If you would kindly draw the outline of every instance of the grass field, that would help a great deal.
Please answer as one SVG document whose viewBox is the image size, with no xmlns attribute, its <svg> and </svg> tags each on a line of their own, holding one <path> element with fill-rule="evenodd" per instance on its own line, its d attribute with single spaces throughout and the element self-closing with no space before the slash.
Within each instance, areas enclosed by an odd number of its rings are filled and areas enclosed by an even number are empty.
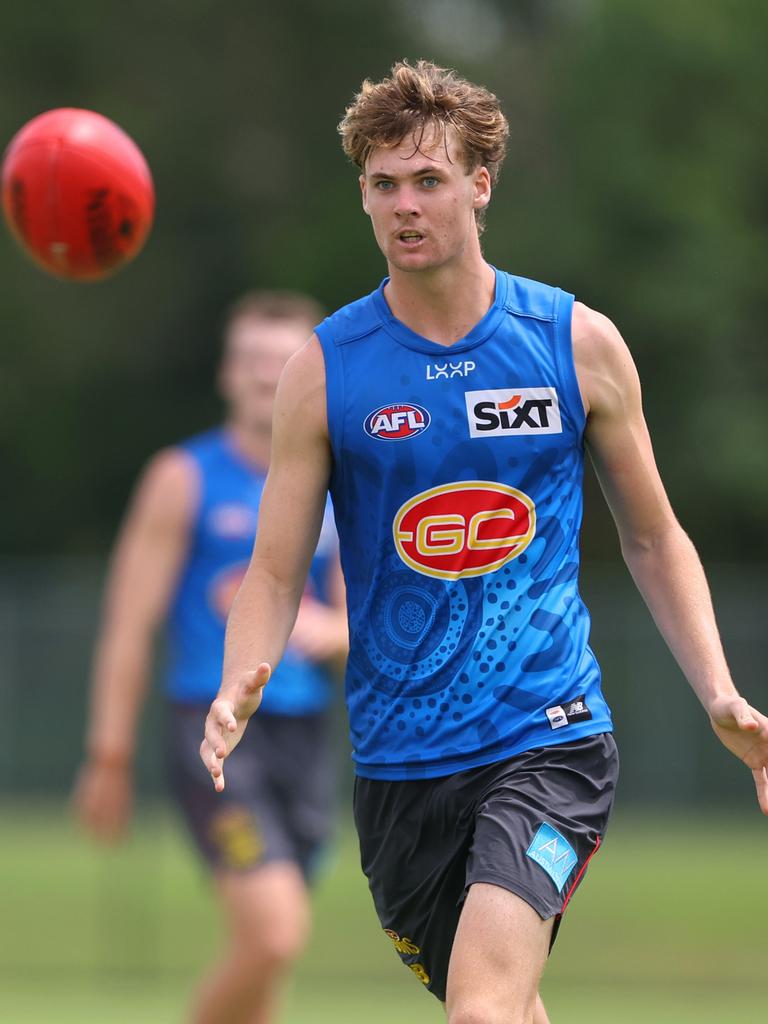
<svg viewBox="0 0 768 1024">
<path fill-rule="evenodd" d="M 757 1024 L 768 1019 L 763 983 L 767 961 L 765 880 L 768 825 L 755 814 L 731 819 L 675 816 L 619 818 L 571 907 L 547 972 L 543 990 L 554 1024 Z M 60 812 L 40 808 L 24 811 L 5 805 L 0 850 L 0 1020 L 5 1024 L 175 1024 L 184 1020 L 184 1008 L 195 974 L 216 947 L 218 922 L 207 895 L 205 879 L 171 817 L 162 813 L 144 814 L 128 846 L 105 854 L 87 845 Z M 401 965 L 376 922 L 357 862 L 353 835 L 344 828 L 317 894 L 314 938 L 288 994 L 282 1024 L 427 1024 L 444 1019 L 436 1003 Z"/>
</svg>

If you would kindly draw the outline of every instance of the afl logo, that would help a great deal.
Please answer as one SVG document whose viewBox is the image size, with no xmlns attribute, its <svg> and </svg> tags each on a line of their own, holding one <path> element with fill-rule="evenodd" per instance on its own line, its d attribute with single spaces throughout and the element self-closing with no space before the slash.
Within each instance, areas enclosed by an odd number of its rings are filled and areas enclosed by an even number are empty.
<svg viewBox="0 0 768 1024">
<path fill-rule="evenodd" d="M 446 579 L 479 576 L 496 570 L 522 553 L 534 537 L 536 526 L 535 504 L 526 494 L 509 486 L 489 481 L 465 481 L 438 486 L 414 496 L 398 510 L 393 523 L 394 542 L 399 556 L 411 569 L 428 576 Z"/>
<path fill-rule="evenodd" d="M 425 431 L 431 422 L 430 413 L 422 407 L 416 405 L 403 403 L 387 405 L 376 410 L 369 415 L 364 422 L 364 430 L 370 436 L 378 439 L 391 440 L 397 440 L 412 437 Z"/>
</svg>

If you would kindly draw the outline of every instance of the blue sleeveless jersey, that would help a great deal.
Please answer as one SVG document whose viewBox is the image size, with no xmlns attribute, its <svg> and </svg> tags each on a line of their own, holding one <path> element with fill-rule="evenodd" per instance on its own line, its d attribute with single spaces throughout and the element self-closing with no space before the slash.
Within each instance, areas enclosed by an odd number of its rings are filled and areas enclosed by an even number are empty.
<svg viewBox="0 0 768 1024">
<path fill-rule="evenodd" d="M 199 477 L 199 500 L 191 532 L 187 559 L 181 573 L 169 615 L 169 662 L 166 679 L 166 693 L 173 701 L 210 703 L 215 697 L 221 681 L 226 618 L 250 560 L 256 530 L 258 510 L 266 475 L 253 468 L 235 449 L 226 429 L 216 429 L 183 443 L 180 447 L 194 461 Z M 289 645 L 264 692 L 261 708 L 266 712 L 288 715 L 310 714 L 326 709 L 331 697 L 331 681 L 324 669 L 301 658 Z M 338 548 L 329 504 L 307 585 L 308 593 L 319 600 L 327 601 L 330 566 Z"/>
<path fill-rule="evenodd" d="M 495 299 L 488 313 L 464 339 L 448 348 L 418 335 L 392 316 L 381 288 L 329 317 L 316 329 L 325 357 L 328 419 L 334 462 L 331 488 L 347 588 L 351 645 L 345 685 L 357 773 L 367 778 L 395 779 L 434 777 L 497 761 L 531 748 L 566 742 L 613 728 L 600 688 L 600 671 L 588 643 L 590 620 L 578 590 L 578 536 L 582 515 L 583 433 L 585 416 L 574 368 L 571 341 L 572 296 L 554 288 L 496 271 Z"/>
</svg>

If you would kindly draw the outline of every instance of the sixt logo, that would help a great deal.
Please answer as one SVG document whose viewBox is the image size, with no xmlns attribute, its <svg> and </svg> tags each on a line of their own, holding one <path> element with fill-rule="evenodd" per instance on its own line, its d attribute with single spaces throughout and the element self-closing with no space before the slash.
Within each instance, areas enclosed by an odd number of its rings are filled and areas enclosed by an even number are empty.
<svg viewBox="0 0 768 1024">
<path fill-rule="evenodd" d="M 467 376 L 476 369 L 476 363 L 470 360 L 464 360 L 457 362 L 433 363 L 426 366 L 426 378 L 428 381 Z"/>
<path fill-rule="evenodd" d="M 429 412 L 422 407 L 416 405 L 404 404 L 391 404 L 380 408 L 369 414 L 363 424 L 365 432 L 371 437 L 387 440 L 396 440 L 408 438 L 424 432 L 429 426 L 431 419 Z"/>
<path fill-rule="evenodd" d="M 400 507 L 393 520 L 393 536 L 398 555 L 407 566 L 424 575 L 445 579 L 479 576 L 494 571 L 522 553 L 534 537 L 536 525 L 535 504 L 526 494 L 509 486 L 489 481 L 463 481 L 436 487 L 416 495 Z"/>
<path fill-rule="evenodd" d="M 552 387 L 475 391 L 465 392 L 470 437 L 507 436 L 517 434 L 546 434 L 563 433 L 556 389 Z"/>
</svg>

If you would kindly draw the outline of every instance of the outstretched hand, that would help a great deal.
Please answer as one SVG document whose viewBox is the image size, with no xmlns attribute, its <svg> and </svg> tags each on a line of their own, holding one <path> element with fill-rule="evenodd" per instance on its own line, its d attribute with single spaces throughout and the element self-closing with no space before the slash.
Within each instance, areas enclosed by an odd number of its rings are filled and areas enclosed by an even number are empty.
<svg viewBox="0 0 768 1024">
<path fill-rule="evenodd" d="M 768 815 L 768 718 L 749 705 L 744 698 L 737 696 L 716 698 L 709 710 L 710 718 L 713 730 L 725 747 L 746 764 L 752 771 L 757 791 L 758 802 L 763 813 Z"/>
<path fill-rule="evenodd" d="M 238 744 L 245 730 L 248 720 L 260 705 L 262 690 L 270 678 L 272 668 L 266 661 L 255 670 L 244 674 L 235 691 L 234 697 L 218 697 L 212 704 L 205 721 L 205 735 L 200 748 L 200 757 L 213 780 L 216 791 L 221 793 L 225 786 L 223 766 L 224 760 Z"/>
</svg>

